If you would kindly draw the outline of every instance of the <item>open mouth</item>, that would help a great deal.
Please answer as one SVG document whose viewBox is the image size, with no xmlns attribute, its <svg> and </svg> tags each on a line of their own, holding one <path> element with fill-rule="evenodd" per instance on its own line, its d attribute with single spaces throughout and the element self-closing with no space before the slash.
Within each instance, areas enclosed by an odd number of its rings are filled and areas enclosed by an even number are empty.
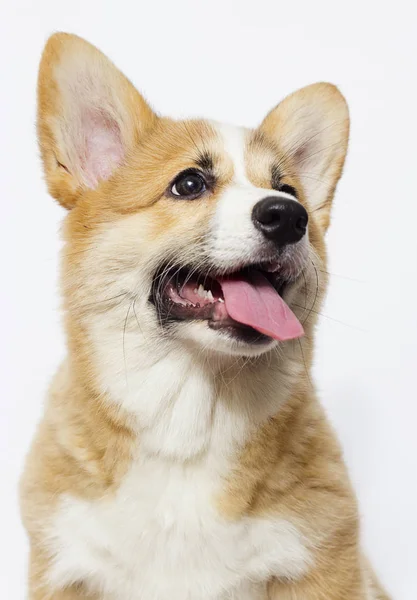
<svg viewBox="0 0 417 600">
<path fill-rule="evenodd" d="M 249 343 L 263 343 L 274 339 L 283 341 L 300 337 L 304 332 L 301 324 L 282 297 L 289 281 L 280 277 L 278 266 L 271 263 L 267 265 L 255 265 L 230 273 L 219 275 L 184 267 L 178 268 L 161 268 L 154 278 L 152 289 L 151 300 L 155 305 L 161 322 L 178 321 L 206 320 L 211 329 L 224 332 L 236 338 Z"/>
</svg>

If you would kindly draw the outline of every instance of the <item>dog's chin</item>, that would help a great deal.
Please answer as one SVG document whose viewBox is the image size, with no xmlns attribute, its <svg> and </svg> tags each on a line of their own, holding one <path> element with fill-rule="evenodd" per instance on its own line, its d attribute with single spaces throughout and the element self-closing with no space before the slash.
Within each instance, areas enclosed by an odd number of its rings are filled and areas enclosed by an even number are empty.
<svg viewBox="0 0 417 600">
<path fill-rule="evenodd" d="M 245 357 L 258 356 L 273 349 L 279 342 L 254 330 L 250 327 L 230 325 L 215 329 L 211 327 L 209 322 L 205 321 L 186 321 L 176 323 L 171 326 L 177 338 L 188 345 L 205 352 L 215 353 L 219 353 L 224 355 Z"/>
</svg>

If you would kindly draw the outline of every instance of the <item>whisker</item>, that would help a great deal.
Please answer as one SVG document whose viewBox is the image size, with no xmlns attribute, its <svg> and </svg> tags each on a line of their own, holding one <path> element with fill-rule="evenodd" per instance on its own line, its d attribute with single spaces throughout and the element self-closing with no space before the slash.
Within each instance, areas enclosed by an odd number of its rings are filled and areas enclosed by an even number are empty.
<svg viewBox="0 0 417 600">
<path fill-rule="evenodd" d="M 369 333 L 369 331 L 357 326 L 349 324 L 338 319 L 331 317 L 313 309 L 309 309 L 309 313 L 308 317 L 303 322 L 303 326 L 305 323 L 310 315 L 310 313 L 313 313 L 322 317 L 330 320 L 350 328 L 354 329 L 363 333 Z M 293 305 L 299 308 L 306 308 L 298 304 L 294 303 L 293 304 Z"/>
<path fill-rule="evenodd" d="M 308 289 L 308 285 L 307 280 L 305 275 L 305 271 L 303 268 L 302 273 L 302 274 L 304 281 L 305 294 L 304 297 L 304 311 L 308 310 L 306 304 L 307 306 Z"/>
<path fill-rule="evenodd" d="M 304 326 L 310 316 L 312 311 L 313 311 L 317 301 L 319 289 L 319 277 L 318 272 L 313 260 L 311 258 L 311 263 L 314 269 L 316 278 L 316 288 L 313 302 L 311 307 L 307 316 L 304 320 L 302 324 Z"/>
<path fill-rule="evenodd" d="M 121 298 L 129 295 L 129 292 L 123 292 L 112 297 L 100 300 L 93 302 L 80 305 L 81 306 L 78 307 L 82 309 L 91 307 L 96 306 L 110 302 L 119 298 Z"/>
<path fill-rule="evenodd" d="M 310 387 L 313 389 L 313 386 L 308 369 L 306 364 L 305 357 L 301 341 L 300 339 L 297 339 L 297 341 L 299 345 L 301 353 L 305 371 Z"/>
<path fill-rule="evenodd" d="M 350 281 L 357 283 L 364 284 L 366 283 L 366 281 L 358 279 L 348 276 L 346 276 L 334 273 L 324 270 L 318 269 L 319 272 L 328 275 L 332 277 L 336 277 Z"/>
<path fill-rule="evenodd" d="M 127 312 L 126 317 L 124 321 L 123 336 L 122 342 L 123 348 L 123 354 L 125 370 L 126 387 L 128 388 L 128 384 L 127 365 L 125 347 L 125 337 L 128 319 L 131 308 L 134 301 L 134 299 L 131 304 L 129 306 Z"/>
<path fill-rule="evenodd" d="M 136 312 L 135 305 L 136 301 L 138 297 L 138 294 L 135 295 L 133 302 L 133 307 L 132 305 L 134 315 L 138 326 L 144 340 L 147 342 L 146 337 L 145 337 L 141 326 Z"/>
</svg>

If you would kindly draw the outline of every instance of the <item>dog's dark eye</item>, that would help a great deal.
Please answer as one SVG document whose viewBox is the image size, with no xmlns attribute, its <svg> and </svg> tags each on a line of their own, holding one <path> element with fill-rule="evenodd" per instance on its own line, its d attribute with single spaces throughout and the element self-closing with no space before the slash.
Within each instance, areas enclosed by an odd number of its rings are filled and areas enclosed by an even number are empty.
<svg viewBox="0 0 417 600">
<path fill-rule="evenodd" d="M 207 187 L 206 182 L 202 174 L 196 171 L 187 171 L 178 175 L 171 187 L 171 192 L 175 197 L 193 199 L 198 197 L 206 191 Z"/>
<path fill-rule="evenodd" d="M 291 195 L 295 197 L 296 198 L 298 197 L 296 189 L 292 186 L 287 184 L 283 184 L 278 188 L 279 190 L 280 191 Z"/>
</svg>

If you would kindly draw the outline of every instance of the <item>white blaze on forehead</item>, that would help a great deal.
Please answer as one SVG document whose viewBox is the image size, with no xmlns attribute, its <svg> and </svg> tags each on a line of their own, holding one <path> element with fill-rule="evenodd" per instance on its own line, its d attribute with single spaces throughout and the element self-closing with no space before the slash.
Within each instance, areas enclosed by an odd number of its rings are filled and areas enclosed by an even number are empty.
<svg viewBox="0 0 417 600">
<path fill-rule="evenodd" d="M 253 222 L 252 217 L 253 208 L 261 200 L 271 195 L 275 195 L 297 201 L 292 195 L 279 191 L 257 187 L 249 180 L 246 170 L 246 161 L 250 136 L 250 131 L 242 127 L 216 123 L 211 123 L 219 137 L 224 155 L 224 160 L 233 161 L 233 179 L 218 199 L 217 206 L 211 222 L 210 232 L 207 246 L 209 256 L 213 263 L 220 268 L 234 270 L 244 264 L 256 262 L 270 258 L 270 246 Z M 307 240 L 306 235 L 300 244 L 305 245 Z"/>
<path fill-rule="evenodd" d="M 270 194 L 271 190 L 258 188 L 249 181 L 246 171 L 246 160 L 247 145 L 250 133 L 247 129 L 230 125 L 212 123 L 213 127 L 217 132 L 221 141 L 225 158 L 232 161 L 234 174 L 233 179 L 219 198 L 216 210 L 211 223 L 210 237 L 208 243 L 208 252 L 213 262 L 220 268 L 231 269 L 242 263 L 253 261 L 264 243 L 263 237 L 255 227 L 252 221 L 252 214 L 253 208 L 258 201 Z"/>
<path fill-rule="evenodd" d="M 246 172 L 245 159 L 247 144 L 249 136 L 249 130 L 245 128 L 227 124 L 215 123 L 215 121 L 212 125 L 221 138 L 224 150 L 227 155 L 233 162 L 234 174 L 233 182 L 237 184 L 254 187 L 248 178 Z"/>
</svg>

